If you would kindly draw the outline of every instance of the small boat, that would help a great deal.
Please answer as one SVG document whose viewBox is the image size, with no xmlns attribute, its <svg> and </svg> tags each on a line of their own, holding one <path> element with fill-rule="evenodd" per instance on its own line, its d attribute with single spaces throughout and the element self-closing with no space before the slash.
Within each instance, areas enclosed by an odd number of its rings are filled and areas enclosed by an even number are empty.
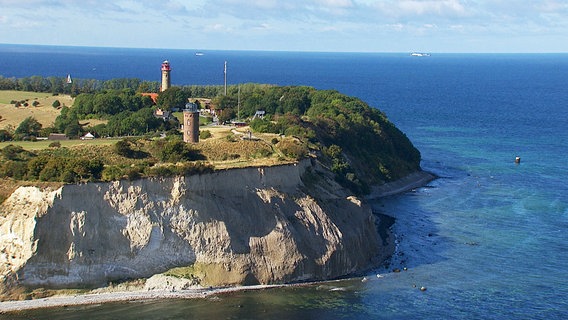
<svg viewBox="0 0 568 320">
<path fill-rule="evenodd" d="M 196 52 L 195 55 L 198 56 L 202 56 L 205 54 L 202 52 Z"/>
<path fill-rule="evenodd" d="M 413 52 L 412 51 L 411 56 L 416 57 L 430 57 L 430 54 L 429 53 Z"/>
</svg>

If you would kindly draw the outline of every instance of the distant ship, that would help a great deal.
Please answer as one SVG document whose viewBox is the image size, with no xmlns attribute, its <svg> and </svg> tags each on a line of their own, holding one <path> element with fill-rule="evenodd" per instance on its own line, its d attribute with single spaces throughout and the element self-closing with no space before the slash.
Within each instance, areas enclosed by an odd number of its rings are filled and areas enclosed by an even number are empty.
<svg viewBox="0 0 568 320">
<path fill-rule="evenodd" d="M 413 52 L 412 51 L 411 56 L 418 57 L 429 57 L 430 55 L 429 53 Z"/>
<path fill-rule="evenodd" d="M 196 52 L 195 55 L 198 56 L 202 56 L 205 54 L 202 52 Z"/>
</svg>

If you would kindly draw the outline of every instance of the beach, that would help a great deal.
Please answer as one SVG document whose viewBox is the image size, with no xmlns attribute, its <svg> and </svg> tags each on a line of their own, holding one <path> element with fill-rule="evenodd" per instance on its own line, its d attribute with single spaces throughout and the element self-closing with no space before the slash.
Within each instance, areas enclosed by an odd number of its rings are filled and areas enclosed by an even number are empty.
<svg viewBox="0 0 568 320">
<path fill-rule="evenodd" d="M 247 290 L 262 290 L 292 285 L 254 285 L 252 286 L 244 286 L 220 288 L 199 288 L 175 291 L 159 290 L 144 291 L 146 290 L 133 291 L 109 292 L 83 294 L 64 296 L 54 296 L 41 299 L 0 302 L 0 314 L 34 309 L 86 305 L 94 305 L 115 302 L 120 302 L 143 301 L 169 299 L 189 299 L 206 298 L 215 295 Z"/>
</svg>

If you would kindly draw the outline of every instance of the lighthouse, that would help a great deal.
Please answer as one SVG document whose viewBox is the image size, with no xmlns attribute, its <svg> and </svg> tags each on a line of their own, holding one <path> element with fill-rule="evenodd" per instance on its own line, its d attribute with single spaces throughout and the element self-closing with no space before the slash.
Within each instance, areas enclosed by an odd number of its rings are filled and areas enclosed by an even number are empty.
<svg viewBox="0 0 568 320">
<path fill-rule="evenodd" d="M 170 88 L 171 83 L 170 74 L 171 70 L 170 63 L 166 60 L 162 63 L 161 68 L 162 78 L 161 85 L 161 89 L 160 91 L 162 92 Z"/>
</svg>

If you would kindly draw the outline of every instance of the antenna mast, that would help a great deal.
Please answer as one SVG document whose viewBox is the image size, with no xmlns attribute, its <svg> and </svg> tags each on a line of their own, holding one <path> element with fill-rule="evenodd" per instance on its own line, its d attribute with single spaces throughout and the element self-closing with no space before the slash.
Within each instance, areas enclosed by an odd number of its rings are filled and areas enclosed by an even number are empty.
<svg viewBox="0 0 568 320">
<path fill-rule="evenodd" d="M 227 61 L 225 61 L 224 64 L 224 94 L 226 97 L 227 93 Z"/>
</svg>

